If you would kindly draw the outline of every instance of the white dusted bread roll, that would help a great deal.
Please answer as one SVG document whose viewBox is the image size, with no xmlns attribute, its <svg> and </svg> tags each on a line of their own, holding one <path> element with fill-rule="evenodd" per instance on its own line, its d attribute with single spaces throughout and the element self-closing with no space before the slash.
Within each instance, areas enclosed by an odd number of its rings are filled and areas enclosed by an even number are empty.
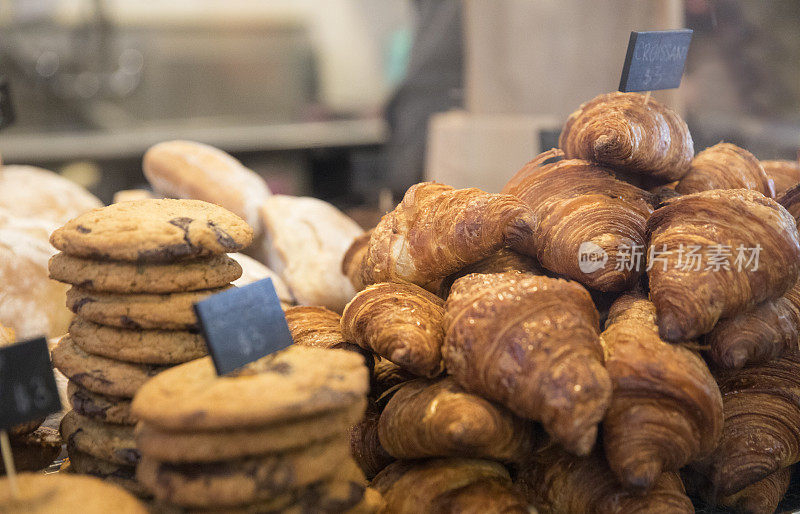
<svg viewBox="0 0 800 514">
<path fill-rule="evenodd" d="M 290 306 L 295 303 L 294 297 L 285 283 L 277 273 L 258 261 L 244 254 L 238 253 L 227 254 L 239 263 L 242 269 L 242 276 L 232 283 L 237 287 L 241 287 L 260 280 L 268 278 L 272 279 L 273 285 L 276 291 L 278 297 L 284 307 Z"/>
<path fill-rule="evenodd" d="M 239 161 L 223 151 L 208 145 L 195 142 L 178 140 L 159 143 L 149 149 L 145 154 L 143 160 L 143 173 L 157 194 L 168 197 L 197 199 L 220 205 L 241 217 L 260 234 L 260 228 L 258 209 L 267 197 L 271 194 L 265 181 L 258 174 L 242 165 Z"/>
<path fill-rule="evenodd" d="M 81 186 L 53 172 L 32 166 L 12 165 L 0 166 L 0 207 L 8 210 L 19 218 L 37 218 L 54 223 L 58 226 L 83 213 L 92 209 L 103 206 L 102 202 Z"/>
<path fill-rule="evenodd" d="M 59 226 L 46 221 L 13 216 L 9 211 L 0 208 L 0 324 L 14 329 L 17 341 L 45 335 L 52 337 L 65 334 L 72 316 L 65 304 L 65 296 L 68 286 L 50 279 L 48 271 L 48 260 L 56 252 L 48 241 L 49 234 Z"/>
<path fill-rule="evenodd" d="M 261 208 L 261 217 L 266 236 L 264 244 L 268 265 L 284 279 L 299 305 L 323 306 L 341 313 L 344 307 L 354 296 L 355 292 L 349 280 L 341 271 L 341 263 L 344 255 L 355 238 L 362 234 L 363 230 L 351 219 L 329 203 L 313 198 L 276 195 L 269 198 Z"/>
</svg>

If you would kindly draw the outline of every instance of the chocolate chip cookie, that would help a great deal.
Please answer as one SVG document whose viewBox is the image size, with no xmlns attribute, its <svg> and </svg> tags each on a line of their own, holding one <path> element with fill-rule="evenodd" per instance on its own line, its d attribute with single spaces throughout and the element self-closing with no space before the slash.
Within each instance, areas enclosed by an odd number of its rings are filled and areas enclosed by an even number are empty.
<svg viewBox="0 0 800 514">
<path fill-rule="evenodd" d="M 336 472 L 337 466 L 349 459 L 349 450 L 347 445 L 324 442 L 293 451 L 266 456 L 199 464 L 179 464 L 163 463 L 144 456 L 137 468 L 137 477 L 157 499 L 173 504 L 193 507 L 232 506 L 269 499 L 292 490 L 298 489 L 331 476 Z"/>
<path fill-rule="evenodd" d="M 76 316 L 69 328 L 71 339 L 86 352 L 122 361 L 149 364 L 179 364 L 205 356 L 208 352 L 202 335 L 196 331 L 142 330 L 133 330 L 100 325 Z"/>
<path fill-rule="evenodd" d="M 177 330 L 196 329 L 197 321 L 192 305 L 214 294 L 228 289 L 228 287 L 199 291 L 180 293 L 152 294 L 124 294 L 93 292 L 73 286 L 67 292 L 67 307 L 83 318 L 99 324 L 130 329 L 160 329 Z"/>
<path fill-rule="evenodd" d="M 117 464 L 129 466 L 134 466 L 139 462 L 140 454 L 136 447 L 133 434 L 134 427 L 126 425 L 117 425 L 98 422 L 70 410 L 61 421 L 60 430 L 63 439 L 71 447 L 100 459 Z"/>
<path fill-rule="evenodd" d="M 115 261 L 101 261 L 72 256 L 59 252 L 51 258 L 48 265 L 50 278 L 91 291 L 126 293 L 167 293 L 200 290 L 221 287 L 238 279 L 242 274 L 242 268 L 237 261 L 224 254 L 199 259 L 162 264 Z"/>
<path fill-rule="evenodd" d="M 53 246 L 67 254 L 95 259 L 152 262 L 168 262 L 183 258 L 199 257 L 217 254 L 236 252 L 250 244 L 253 237 L 253 229 L 239 217 L 219 206 L 197 200 L 153 199 L 119 203 L 87 212 L 71 220 L 52 234 L 50 240 Z"/>
<path fill-rule="evenodd" d="M 159 366 L 127 363 L 90 354 L 81 349 L 69 336 L 64 336 L 53 350 L 51 355 L 54 366 L 72 381 L 90 391 L 105 395 L 126 398 L 132 398 L 145 382 L 166 368 Z"/>
<path fill-rule="evenodd" d="M 368 389 L 368 374 L 363 358 L 358 354 L 344 350 L 312 348 L 293 345 L 285 350 L 270 355 L 247 365 L 235 374 L 218 377 L 210 358 L 199 359 L 167 370 L 144 385 L 135 398 L 132 407 L 133 414 L 146 423 L 166 430 L 185 431 L 208 430 L 226 430 L 267 425 L 280 421 L 344 409 L 363 399 Z"/>
<path fill-rule="evenodd" d="M 258 428 L 220 431 L 177 432 L 160 430 L 146 423 L 140 423 L 135 432 L 137 446 L 144 455 L 160 461 L 169 462 L 206 462 L 234 459 L 280 452 L 289 450 L 345 433 L 348 428 L 360 420 L 365 408 L 365 401 L 361 401 L 346 409 Z"/>
<path fill-rule="evenodd" d="M 116 398 L 92 392 L 80 386 L 73 381 L 69 381 L 67 389 L 68 398 L 73 409 L 80 415 L 102 422 L 118 424 L 135 425 L 137 420 L 131 413 L 130 409 L 132 400 L 123 398 Z"/>
</svg>

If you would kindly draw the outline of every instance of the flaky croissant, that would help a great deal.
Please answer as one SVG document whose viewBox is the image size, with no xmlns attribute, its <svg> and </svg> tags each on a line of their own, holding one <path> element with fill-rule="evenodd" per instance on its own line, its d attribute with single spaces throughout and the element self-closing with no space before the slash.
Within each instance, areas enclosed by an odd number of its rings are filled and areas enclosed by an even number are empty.
<svg viewBox="0 0 800 514">
<path fill-rule="evenodd" d="M 376 476 L 371 485 L 383 495 L 386 503 L 380 514 L 417 514 L 422 512 L 436 514 L 525 514 L 529 512 L 524 499 L 514 490 L 507 470 L 500 464 L 484 460 L 451 458 L 420 461 L 397 461 L 388 466 Z"/>
<path fill-rule="evenodd" d="M 563 128 L 559 140 L 559 145 L 569 159 L 578 158 L 601 164 L 632 174 L 644 175 L 665 182 L 678 180 L 688 171 L 690 162 L 694 154 L 693 142 L 686 123 L 673 111 L 656 100 L 637 93 L 625 93 L 615 92 L 601 95 L 580 106 L 578 110 L 571 114 Z"/>
<path fill-rule="evenodd" d="M 378 283 L 370 286 L 357 294 L 345 308 L 341 322 L 342 329 L 345 339 L 354 342 L 363 348 L 370 350 L 415 374 L 433 378 L 443 370 L 441 347 L 444 336 L 442 321 L 444 313 L 442 299 L 414 284 L 392 283 Z"/>
<path fill-rule="evenodd" d="M 658 477 L 650 491 L 643 493 L 622 487 L 597 451 L 586 457 L 575 457 L 558 448 L 550 448 L 532 456 L 530 461 L 519 469 L 515 484 L 529 502 L 535 506 L 540 514 L 661 514 L 694 513 L 694 508 L 686 493 L 680 477 L 676 472 L 667 472 Z"/>
<path fill-rule="evenodd" d="M 796 185 L 789 189 L 779 198 L 779 202 L 798 222 L 800 225 L 800 184 Z"/>
<path fill-rule="evenodd" d="M 656 307 L 661 338 L 672 342 L 687 341 L 709 332 L 721 317 L 729 317 L 750 309 L 760 302 L 783 295 L 796 281 L 800 270 L 800 245 L 794 219 L 784 208 L 756 191 L 740 190 L 706 191 L 676 198 L 654 212 L 647 224 L 653 259 L 648 274 L 651 299 Z"/>
<path fill-rule="evenodd" d="M 719 445 L 709 457 L 693 465 L 695 470 L 707 478 L 710 497 L 722 497 L 731 495 L 765 478 L 770 474 L 800 461 L 800 352 L 794 351 L 769 362 L 736 370 L 719 371 L 717 379 L 723 399 L 725 422 Z"/>
<path fill-rule="evenodd" d="M 374 401 L 369 401 L 364 416 L 361 421 L 349 429 L 349 436 L 351 455 L 356 463 L 370 481 L 379 471 L 395 460 L 381 445 L 378 433 L 378 425 L 381 411 Z"/>
<path fill-rule="evenodd" d="M 340 318 L 338 314 L 324 307 L 306 306 L 297 306 L 286 309 L 285 315 L 294 343 L 298 345 L 322 348 L 330 348 L 343 349 L 360 353 L 364 356 L 368 369 L 373 367 L 373 355 L 355 344 L 346 341 L 342 333 Z"/>
<path fill-rule="evenodd" d="M 730 496 L 720 498 L 716 504 L 730 509 L 737 513 L 746 514 L 771 514 L 775 512 L 779 504 L 789 487 L 791 478 L 791 468 L 785 468 L 769 475 L 765 478 L 753 484 Z"/>
<path fill-rule="evenodd" d="M 381 444 L 389 454 L 402 459 L 410 459 L 432 457 L 471 457 L 510 462 L 522 460 L 540 443 L 542 438 L 532 422 L 519 418 L 503 407 L 463 390 L 451 376 L 442 379 L 432 380 L 421 379 L 408 382 L 397 390 L 389 401 L 381 414 L 378 429 Z"/>
<path fill-rule="evenodd" d="M 588 453 L 595 442 L 598 422 L 602 419 L 610 400 L 611 383 L 603 364 L 603 357 L 598 335 L 598 314 L 588 292 L 579 283 L 514 272 L 493 275 L 471 274 L 456 280 L 446 303 L 444 357 L 447 370 L 464 389 L 500 403 L 521 417 L 540 421 L 548 433 L 570 451 L 580 455 Z"/>
<path fill-rule="evenodd" d="M 407 191 L 402 201 L 394 210 L 383 217 L 371 236 L 366 258 L 362 267 L 361 281 L 366 284 L 378 282 L 410 282 L 435 292 L 441 279 L 471 263 L 479 261 L 505 246 L 532 256 L 533 215 L 528 207 L 517 198 L 507 195 L 486 193 L 478 189 L 456 189 L 442 184 L 427 182 L 414 185 Z"/>
<path fill-rule="evenodd" d="M 766 172 L 767 176 L 773 180 L 776 195 L 779 196 L 792 187 L 800 183 L 800 162 L 796 161 L 782 160 L 769 160 L 767 161 L 761 161 L 762 166 Z"/>
<path fill-rule="evenodd" d="M 385 393 L 408 381 L 418 378 L 418 376 L 413 374 L 387 359 L 381 359 L 375 362 L 371 380 L 371 386 L 370 397 L 377 400 Z"/>
<path fill-rule="evenodd" d="M 344 275 L 348 277 L 356 292 L 363 290 L 365 286 L 363 274 L 368 251 L 368 247 L 372 232 L 371 230 L 362 234 L 355 239 L 345 254 L 342 261 L 341 270 Z"/>
<path fill-rule="evenodd" d="M 538 222 L 535 228 L 534 239 L 537 258 L 545 268 L 578 281 L 587 286 L 603 291 L 622 291 L 630 288 L 638 278 L 641 271 L 634 266 L 618 266 L 620 255 L 627 248 L 628 255 L 636 247 L 643 247 L 645 243 L 645 224 L 653 209 L 654 196 L 634 186 L 616 179 L 603 168 L 583 160 L 573 159 L 544 164 L 547 160 L 564 155 L 560 150 L 551 150 L 540 155 L 516 173 L 504 188 L 502 192 L 516 196 L 532 208 Z M 590 251 L 601 256 L 605 260 L 594 262 L 583 260 Z"/>
<path fill-rule="evenodd" d="M 798 338 L 800 334 L 800 283 L 796 283 L 783 297 L 763 302 L 750 310 L 732 317 L 720 320 L 714 328 L 706 337 L 706 341 L 710 348 L 709 355 L 716 366 L 723 368 L 740 368 L 747 364 L 765 362 L 773 359 L 792 349 L 798 349 Z"/>
<path fill-rule="evenodd" d="M 735 145 L 727 143 L 720 143 L 706 149 L 695 156 L 691 163 L 688 173 L 682 178 L 675 188 L 678 193 L 687 194 L 716 189 L 748 189 L 760 192 L 770 198 L 775 198 L 775 185 L 765 172 L 760 162 L 749 152 Z"/>
<path fill-rule="evenodd" d="M 540 275 L 544 274 L 536 259 L 527 255 L 524 255 L 507 248 L 504 248 L 475 263 L 466 266 L 457 272 L 447 277 L 442 281 L 439 294 L 440 297 L 445 298 L 448 296 L 453 283 L 460 277 L 473 273 L 489 274 L 515 271 Z"/>
<path fill-rule="evenodd" d="M 623 485 L 634 488 L 650 489 L 664 472 L 676 472 L 689 462 L 708 455 L 715 447 L 721 435 L 723 422 L 722 401 L 718 387 L 706 364 L 696 353 L 682 346 L 667 343 L 659 338 L 654 305 L 641 293 L 628 293 L 619 298 L 611 308 L 605 331 L 600 335 L 606 355 L 606 366 L 614 387 L 611 404 L 603 421 L 603 446 L 609 466 Z"/>
</svg>

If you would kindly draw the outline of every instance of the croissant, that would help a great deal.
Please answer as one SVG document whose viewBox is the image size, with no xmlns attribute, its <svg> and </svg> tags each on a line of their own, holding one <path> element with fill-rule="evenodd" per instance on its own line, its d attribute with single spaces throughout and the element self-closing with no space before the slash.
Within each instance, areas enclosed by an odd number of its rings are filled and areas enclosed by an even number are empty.
<svg viewBox="0 0 800 514">
<path fill-rule="evenodd" d="M 766 172 L 767 176 L 773 180 L 776 195 L 781 195 L 790 188 L 800 183 L 800 162 L 796 161 L 782 160 L 770 160 L 768 161 L 761 161 L 762 166 Z"/>
<path fill-rule="evenodd" d="M 375 363 L 371 380 L 371 389 L 370 396 L 377 400 L 386 392 L 394 389 L 401 384 L 418 377 L 390 361 L 386 359 L 380 359 Z"/>
<path fill-rule="evenodd" d="M 533 214 L 523 202 L 509 195 L 490 194 L 474 188 L 456 189 L 442 184 L 427 182 L 414 185 L 407 191 L 402 201 L 394 210 L 383 217 L 371 236 L 366 258 L 362 266 L 361 279 L 363 283 L 388 282 L 410 282 L 435 292 L 440 280 L 469 264 L 481 260 L 505 246 L 532 256 Z"/>
<path fill-rule="evenodd" d="M 794 351 L 769 362 L 744 368 L 740 370 L 724 370 L 717 373 L 717 380 L 722 394 L 725 419 L 722 436 L 718 446 L 710 456 L 694 464 L 694 469 L 708 479 L 708 489 L 711 497 L 722 497 L 731 495 L 765 478 L 772 473 L 800 461 L 800 352 Z"/>
<path fill-rule="evenodd" d="M 602 418 L 610 401 L 611 383 L 603 364 L 602 349 L 599 340 L 598 314 L 588 292 L 576 282 L 512 272 L 491 275 L 471 274 L 456 280 L 446 303 L 444 357 L 447 370 L 465 390 L 500 403 L 521 417 L 540 421 L 547 432 L 561 443 L 568 451 L 581 455 L 589 452 L 596 438 L 597 424 Z"/>
<path fill-rule="evenodd" d="M 430 457 L 471 457 L 510 462 L 520 460 L 535 448 L 537 439 L 541 439 L 533 424 L 519 418 L 503 407 L 492 403 L 478 396 L 465 392 L 451 376 L 437 380 L 415 380 L 407 383 L 398 389 L 389 401 L 381 414 L 378 429 L 381 444 L 389 454 L 402 459 L 410 459 Z"/>
<path fill-rule="evenodd" d="M 729 143 L 719 143 L 697 154 L 692 161 L 688 173 L 680 180 L 675 189 L 682 194 L 686 194 L 716 189 L 748 189 L 760 192 L 770 198 L 775 198 L 775 188 L 773 182 L 767 175 L 760 162 L 748 151 Z"/>
<path fill-rule="evenodd" d="M 444 314 L 443 301 L 433 294 L 413 284 L 390 283 L 379 283 L 368 287 L 357 294 L 345 308 L 341 322 L 342 331 L 346 340 L 354 342 L 363 348 L 370 350 L 417 375 L 431 377 L 438 375 L 443 369 L 441 347 L 444 336 L 442 320 Z"/>
<path fill-rule="evenodd" d="M 421 461 L 396 461 L 388 466 L 376 476 L 371 485 L 384 496 L 385 506 L 380 514 L 417 514 L 421 512 L 443 514 L 525 514 L 529 512 L 526 502 L 513 488 L 508 471 L 501 465 L 495 462 L 471 459 L 450 458 Z"/>
<path fill-rule="evenodd" d="M 473 273 L 490 274 L 511 271 L 516 271 L 538 275 L 544 274 L 537 261 L 532 257 L 518 253 L 506 248 L 504 248 L 491 255 L 475 263 L 466 266 L 457 272 L 446 277 L 442 282 L 439 296 L 445 298 L 448 296 L 453 283 L 460 277 Z"/>
<path fill-rule="evenodd" d="M 780 197 L 779 202 L 796 220 L 800 220 L 800 184 L 796 185 L 789 189 Z M 798 221 L 799 225 L 800 221 Z"/>
<path fill-rule="evenodd" d="M 571 114 L 563 128 L 559 140 L 559 145 L 569 159 L 579 158 L 604 165 L 628 173 L 647 176 L 663 182 L 678 180 L 687 172 L 694 153 L 693 142 L 686 123 L 672 110 L 655 100 L 636 93 L 623 93 L 615 92 L 597 96 L 592 100 L 580 106 L 578 110 Z"/>
<path fill-rule="evenodd" d="M 798 338 L 800 334 L 800 283 L 796 283 L 783 297 L 763 302 L 751 310 L 720 321 L 706 337 L 706 341 L 710 348 L 709 355 L 714 364 L 722 368 L 740 368 L 747 364 L 769 361 L 792 349 L 798 349 Z"/>
<path fill-rule="evenodd" d="M 650 514 L 661 514 L 694 513 L 694 508 L 686 493 L 680 477 L 676 472 L 666 472 L 659 476 L 650 491 L 643 493 L 622 487 L 597 451 L 586 457 L 575 457 L 557 448 L 551 447 L 533 456 L 530 461 L 520 468 L 517 475 L 516 485 L 528 501 L 535 506 L 540 514 L 629 514 L 633 513 Z"/>
<path fill-rule="evenodd" d="M 724 497 L 718 500 L 717 504 L 743 514 L 771 514 L 775 512 L 779 504 L 789 487 L 791 478 L 791 468 L 784 468 L 769 475 L 765 478 L 753 484 L 730 496 Z"/>
<path fill-rule="evenodd" d="M 659 338 L 654 305 L 641 293 L 624 294 L 613 304 L 601 339 L 606 355 L 606 367 L 613 383 L 612 401 L 603 423 L 603 446 L 609 466 L 624 486 L 642 489 L 650 489 L 664 471 L 674 472 L 699 457 L 707 456 L 715 447 L 721 435 L 723 422 L 722 401 L 718 387 L 705 362 L 695 353 L 684 347 L 667 343 Z"/>
<path fill-rule="evenodd" d="M 349 436 L 351 455 L 365 475 L 370 480 L 379 472 L 389 464 L 395 460 L 381 445 L 378 434 L 378 424 L 381 412 L 375 402 L 369 401 L 365 414 L 361 421 L 349 429 Z"/>
<path fill-rule="evenodd" d="M 587 286 L 604 291 L 619 291 L 629 289 L 638 279 L 640 271 L 637 266 L 619 266 L 622 251 L 630 254 L 634 248 L 645 246 L 645 223 L 653 210 L 654 197 L 649 193 L 627 183 L 617 180 L 601 167 L 579 159 L 564 160 L 544 165 L 547 160 L 564 155 L 560 150 L 551 150 L 540 155 L 520 170 L 504 187 L 503 192 L 518 197 L 531 207 L 538 222 L 534 234 L 536 256 L 545 268 L 578 281 Z M 595 253 L 599 261 L 584 260 Z"/>
<path fill-rule="evenodd" d="M 341 268 L 342 273 L 348 277 L 356 292 L 363 290 L 366 285 L 362 273 L 368 273 L 369 270 L 365 269 L 365 263 L 367 256 L 368 247 L 372 232 L 371 230 L 360 235 L 353 241 L 343 257 Z M 372 283 L 371 278 L 367 282 Z"/>
<path fill-rule="evenodd" d="M 794 220 L 784 208 L 757 192 L 746 190 L 712 190 L 676 198 L 654 212 L 647 223 L 651 252 L 649 278 L 650 296 L 657 309 L 660 334 L 663 339 L 673 342 L 690 340 L 709 332 L 721 317 L 729 317 L 752 308 L 758 303 L 781 296 L 795 282 L 800 271 L 800 245 Z"/>
<path fill-rule="evenodd" d="M 298 345 L 322 348 L 333 348 L 354 351 L 364 356 L 367 367 L 371 369 L 374 365 L 373 355 L 369 352 L 354 344 L 346 341 L 342 333 L 340 318 L 338 314 L 323 307 L 297 306 L 285 309 L 285 315 L 294 343 Z"/>
</svg>

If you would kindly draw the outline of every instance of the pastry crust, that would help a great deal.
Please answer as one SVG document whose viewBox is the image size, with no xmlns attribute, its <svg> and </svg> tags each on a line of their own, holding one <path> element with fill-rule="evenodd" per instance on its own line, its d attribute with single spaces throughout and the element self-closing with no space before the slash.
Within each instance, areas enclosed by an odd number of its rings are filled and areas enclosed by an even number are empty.
<svg viewBox="0 0 800 514">
<path fill-rule="evenodd" d="M 766 173 L 760 162 L 748 151 L 729 143 L 719 143 L 697 154 L 692 161 L 689 171 L 676 186 L 676 191 L 682 194 L 687 194 L 716 189 L 748 189 L 760 192 L 770 198 L 775 198 L 775 187 L 773 182 Z"/>
<path fill-rule="evenodd" d="M 673 111 L 660 102 L 637 93 L 614 92 L 600 95 L 580 106 L 578 110 L 571 114 L 564 126 L 559 139 L 559 145 L 569 159 L 577 158 L 597 163 L 628 173 L 645 176 L 663 183 L 678 180 L 686 174 L 694 153 L 693 142 L 686 123 Z"/>
</svg>

